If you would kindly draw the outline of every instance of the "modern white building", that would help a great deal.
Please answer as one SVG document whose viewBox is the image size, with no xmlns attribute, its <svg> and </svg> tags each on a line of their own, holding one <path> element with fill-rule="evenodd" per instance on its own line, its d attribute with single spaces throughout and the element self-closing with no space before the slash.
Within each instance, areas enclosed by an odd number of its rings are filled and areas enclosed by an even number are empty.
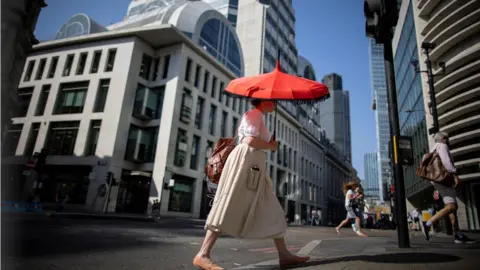
<svg viewBox="0 0 480 270">
<path fill-rule="evenodd" d="M 244 44 L 227 18 L 205 2 L 177 0 L 173 1 L 142 0 L 131 2 L 124 20 L 107 27 L 101 26 L 82 13 L 74 16 L 58 31 L 57 39 L 37 45 L 27 60 L 18 93 L 24 104 L 9 130 L 9 147 L 1 164 L 15 169 L 11 175 L 2 175 L 2 179 L 10 179 L 15 183 L 20 197 L 30 194 L 37 178 L 41 178 L 41 198 L 44 203 L 52 202 L 59 187 L 64 183 L 71 194 L 71 200 L 67 206 L 90 211 L 101 211 L 106 202 L 101 191 L 108 172 L 113 172 L 116 182 L 111 191 L 108 207 L 109 212 L 148 213 L 154 200 L 161 200 L 161 215 L 205 217 L 209 210 L 208 190 L 216 188 L 204 180 L 203 168 L 213 146 L 219 137 L 232 136 L 241 116 L 250 106 L 247 102 L 230 98 L 220 94 L 232 78 L 245 75 Z M 279 200 L 284 206 L 290 221 L 299 223 L 308 220 L 312 207 L 319 209 L 323 222 L 335 223 L 344 217 L 342 184 L 351 179 L 352 167 L 342 156 L 317 123 L 318 110 L 286 103 L 278 107 L 277 134 L 280 145 L 278 152 L 270 153 L 267 164 Z M 44 148 L 51 150 L 42 175 L 24 176 L 25 164 L 31 155 Z M 315 73 L 311 64 L 305 61 L 298 70 L 296 57 L 294 62 L 285 62 L 292 72 L 314 80 Z M 264 120 L 273 131 L 273 114 Z M 257 74 L 263 73 L 263 64 L 260 60 Z"/>
<path fill-rule="evenodd" d="M 433 139 L 427 133 L 434 123 L 429 108 L 430 99 L 427 74 L 415 74 L 411 61 L 418 61 L 420 70 L 426 70 L 426 55 L 422 47 L 422 42 L 435 43 L 435 47 L 430 51 L 433 73 L 437 75 L 442 73 L 441 63 L 445 64 L 446 74 L 434 77 L 434 84 L 440 130 L 450 134 L 451 151 L 458 174 L 463 184 L 457 193 L 459 225 L 461 229 L 480 230 L 480 210 L 477 205 L 480 194 L 480 77 L 480 1 L 466 1 L 404 0 L 401 4 L 398 23 L 395 32 L 393 43 L 398 94 L 400 122 L 403 134 L 413 137 L 414 152 L 416 164 L 420 162 L 423 154 L 433 146 Z M 406 181 L 406 193 L 410 208 L 415 207 L 425 209 L 431 202 L 432 186 L 414 175 L 415 167 L 405 169 Z"/>
<path fill-rule="evenodd" d="M 161 200 L 161 214 L 198 217 L 208 212 L 207 183 L 203 181 L 203 168 L 211 148 L 220 136 L 232 136 L 242 113 L 249 108 L 246 102 L 226 97 L 221 93 L 228 82 L 243 72 L 243 60 L 241 48 L 232 26 L 222 15 L 205 3 L 184 1 L 182 5 L 161 7 L 164 13 L 149 25 L 127 27 L 126 20 L 120 23 L 123 27 L 112 28 L 108 31 L 93 32 L 91 20 L 86 15 L 75 15 L 59 32 L 59 39 L 42 43 L 34 47 L 32 54 L 28 57 L 18 90 L 23 106 L 8 132 L 8 149 L 2 149 L 11 157 L 2 158 L 2 166 L 9 166 L 11 175 L 1 177 L 19 183 L 14 191 L 25 198 L 30 193 L 37 177 L 42 181 L 40 195 L 43 203 L 54 202 L 56 193 L 61 185 L 66 184 L 71 198 L 68 206 L 101 212 L 105 199 L 98 194 L 108 172 L 112 172 L 117 182 L 111 190 L 108 211 L 146 213 L 154 200 Z M 25 163 L 33 153 L 44 148 L 49 149 L 44 172 L 39 176 L 33 173 L 29 176 L 22 175 Z M 219 44 L 229 44 L 219 51 Z M 152 19 L 146 15 L 143 20 Z"/>
</svg>

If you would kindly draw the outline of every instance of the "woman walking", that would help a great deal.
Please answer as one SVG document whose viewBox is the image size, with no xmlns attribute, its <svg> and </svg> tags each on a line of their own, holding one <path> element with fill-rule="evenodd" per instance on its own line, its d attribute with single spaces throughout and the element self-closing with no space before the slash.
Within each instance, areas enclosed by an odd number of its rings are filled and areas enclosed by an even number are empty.
<svg viewBox="0 0 480 270">
<path fill-rule="evenodd" d="M 335 229 L 338 234 L 340 234 L 340 228 L 346 225 L 350 221 L 355 222 L 357 235 L 362 236 L 368 236 L 361 231 L 360 221 L 360 217 L 358 209 L 358 204 L 356 203 L 356 199 L 364 197 L 361 193 L 357 193 L 359 190 L 359 186 L 354 182 L 350 182 L 344 185 L 343 190 L 345 194 L 345 207 L 347 211 L 347 215 L 346 219 L 341 222 Z"/>
<path fill-rule="evenodd" d="M 220 234 L 227 234 L 237 238 L 268 239 L 273 239 L 277 249 L 281 268 L 294 266 L 305 262 L 311 258 L 295 256 L 287 250 L 284 238 L 287 226 L 284 216 L 284 211 L 274 193 L 272 181 L 266 173 L 266 159 L 267 151 L 273 151 L 277 150 L 278 143 L 271 139 L 268 129 L 264 123 L 264 114 L 272 112 L 275 108 L 275 103 L 271 101 L 252 100 L 252 104 L 255 108 L 249 111 L 243 116 L 238 131 L 239 143 L 230 154 L 225 164 L 215 196 L 213 204 L 205 225 L 206 235 L 200 250 L 193 260 L 193 264 L 201 269 L 212 270 L 218 270 L 225 269 L 212 262 L 210 255 L 212 248 Z"/>
</svg>

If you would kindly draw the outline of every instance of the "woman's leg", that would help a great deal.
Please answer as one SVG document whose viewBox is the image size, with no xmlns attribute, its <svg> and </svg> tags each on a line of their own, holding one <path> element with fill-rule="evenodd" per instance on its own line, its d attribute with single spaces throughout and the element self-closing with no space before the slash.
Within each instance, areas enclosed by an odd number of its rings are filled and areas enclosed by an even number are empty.
<svg viewBox="0 0 480 270">
<path fill-rule="evenodd" d="M 357 226 L 357 234 L 361 236 L 368 236 L 364 234 L 361 229 L 360 224 L 360 217 L 356 217 L 355 220 L 355 222 Z"/>
<path fill-rule="evenodd" d="M 340 234 L 339 229 L 346 225 L 347 223 L 348 225 L 349 219 L 347 218 L 341 222 L 335 229 L 336 230 L 338 234 Z"/>
<path fill-rule="evenodd" d="M 210 254 L 213 247 L 220 234 L 219 232 L 215 232 L 210 230 L 207 230 L 206 235 L 203 242 L 199 252 L 197 254 L 194 259 L 193 264 L 203 269 L 219 270 L 223 269 L 212 262 L 210 258 Z"/>
<path fill-rule="evenodd" d="M 310 257 L 308 256 L 297 256 L 293 254 L 287 249 L 284 238 L 280 238 L 275 238 L 274 241 L 276 247 L 278 252 L 280 265 L 283 266 L 291 266 L 303 263 L 310 259 Z"/>
</svg>

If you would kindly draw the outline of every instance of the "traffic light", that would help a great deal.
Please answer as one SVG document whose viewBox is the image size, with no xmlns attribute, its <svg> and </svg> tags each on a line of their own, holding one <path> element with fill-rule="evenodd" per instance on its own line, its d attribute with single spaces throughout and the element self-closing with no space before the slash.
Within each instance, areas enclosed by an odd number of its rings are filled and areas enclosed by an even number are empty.
<svg viewBox="0 0 480 270">
<path fill-rule="evenodd" d="M 364 13 L 366 20 L 366 36 L 375 39 L 377 43 L 382 44 L 386 42 L 391 42 L 392 31 L 392 27 L 396 25 L 398 18 L 398 12 L 396 0 L 364 0 Z"/>
</svg>

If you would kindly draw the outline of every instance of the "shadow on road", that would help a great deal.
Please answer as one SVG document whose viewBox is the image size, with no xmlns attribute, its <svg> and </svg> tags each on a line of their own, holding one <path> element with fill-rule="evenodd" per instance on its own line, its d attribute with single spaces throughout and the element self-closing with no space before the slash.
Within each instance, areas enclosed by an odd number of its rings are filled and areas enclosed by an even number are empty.
<svg viewBox="0 0 480 270">
<path fill-rule="evenodd" d="M 52 256 L 98 252 L 103 252 L 124 249 L 139 249 L 162 245 L 170 245 L 156 239 L 154 242 L 144 238 L 139 240 L 138 235 L 120 234 L 114 231 L 108 231 L 108 228 L 101 228 L 96 232 L 94 229 L 87 233 L 84 228 L 88 224 L 74 224 L 63 222 L 51 222 L 27 224 L 22 222 L 10 224 L 6 224 L 2 219 L 2 228 L 1 237 L 2 247 L 9 247 L 7 248 L 2 248 L 2 257 L 5 258 L 11 257 L 16 258 L 28 258 L 48 256 Z"/>
<path fill-rule="evenodd" d="M 302 265 L 302 267 L 309 266 L 315 266 L 324 265 L 341 262 L 346 262 L 359 261 L 375 263 L 390 264 L 417 264 L 440 263 L 453 262 L 461 260 L 461 258 L 457 256 L 445 254 L 427 253 L 393 253 L 391 254 L 367 255 L 359 255 L 340 257 L 328 259 L 313 260 L 306 263 Z"/>
<path fill-rule="evenodd" d="M 386 264 L 419 264 L 440 263 L 453 262 L 461 260 L 461 257 L 443 254 L 429 253 L 394 253 L 392 254 L 366 255 L 357 255 L 323 259 L 312 260 L 297 267 L 289 268 L 287 269 L 299 269 L 312 266 L 326 266 L 330 264 L 350 262 L 360 261 L 363 262 Z M 252 267 L 253 269 L 266 270 L 271 270 L 273 265 L 257 265 Z"/>
</svg>

